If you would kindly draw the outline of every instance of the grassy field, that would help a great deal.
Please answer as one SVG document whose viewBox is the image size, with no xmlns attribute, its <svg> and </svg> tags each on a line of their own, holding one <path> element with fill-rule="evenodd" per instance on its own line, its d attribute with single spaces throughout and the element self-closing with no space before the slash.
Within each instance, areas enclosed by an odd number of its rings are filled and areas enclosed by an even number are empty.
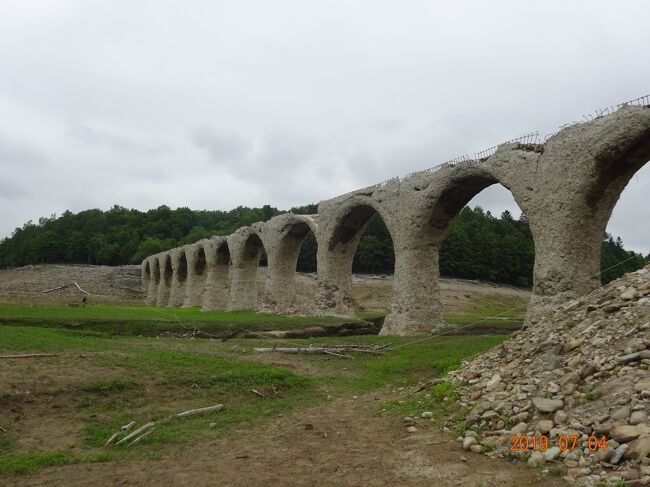
<svg viewBox="0 0 650 487">
<path fill-rule="evenodd" d="M 278 329 L 288 330 L 316 325 L 323 326 L 340 324 L 357 320 L 322 316 L 285 316 L 260 313 L 248 310 L 238 311 L 214 311 L 204 312 L 197 308 L 162 308 L 147 306 L 122 306 L 99 304 L 88 305 L 84 308 L 72 308 L 66 305 L 38 305 L 0 304 L 0 323 L 74 328 L 118 335 L 140 335 L 153 336 L 166 332 L 183 332 L 183 326 L 190 327 L 197 326 L 207 333 L 226 335 L 242 328 L 256 331 Z"/>
<path fill-rule="evenodd" d="M 442 374 L 503 340 L 504 335 L 441 336 L 390 351 L 381 357 L 358 353 L 352 361 L 328 356 L 290 356 L 254 353 L 253 346 L 269 346 L 269 341 L 235 340 L 197 340 L 135 336 L 142 327 L 173 323 L 175 313 L 182 321 L 199 322 L 213 330 L 245 325 L 250 328 L 261 324 L 283 327 L 328 322 L 329 318 L 279 317 L 249 313 L 202 313 L 191 309 L 157 310 L 133 307 L 104 307 L 99 305 L 85 308 L 0 306 L 0 319 L 13 325 L 0 325 L 0 354 L 53 353 L 52 357 L 2 360 L 0 371 L 0 475 L 13 475 L 37 470 L 46 466 L 89 462 L 143 460 L 172 456 L 186 448 L 222 437 L 234 428 L 245 428 L 279 414 L 336 396 L 409 385 Z M 151 435 L 133 447 L 104 447 L 104 442 L 122 425 L 134 420 L 140 425 L 151 420 L 159 420 L 184 410 L 216 404 L 226 404 L 223 411 L 202 416 L 165 422 Z M 56 322 L 85 320 L 105 325 L 113 320 L 120 324 L 121 336 L 55 327 Z M 412 338 L 365 336 L 291 341 L 296 344 L 344 342 L 407 344 Z M 252 393 L 252 388 L 265 396 Z"/>
</svg>

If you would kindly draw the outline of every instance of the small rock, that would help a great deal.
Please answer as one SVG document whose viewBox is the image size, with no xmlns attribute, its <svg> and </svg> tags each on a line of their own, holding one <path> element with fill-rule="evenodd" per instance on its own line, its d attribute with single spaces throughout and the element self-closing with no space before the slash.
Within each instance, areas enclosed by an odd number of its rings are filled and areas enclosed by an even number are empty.
<svg viewBox="0 0 650 487">
<path fill-rule="evenodd" d="M 612 413 L 611 415 L 611 419 L 616 422 L 627 421 L 627 420 L 630 416 L 630 409 L 628 406 L 624 406 L 620 408 L 619 408 Z"/>
<path fill-rule="evenodd" d="M 469 450 L 473 445 L 477 445 L 478 443 L 477 439 L 473 437 L 469 436 L 463 439 L 463 449 L 465 450 Z"/>
<path fill-rule="evenodd" d="M 643 411 L 635 411 L 630 415 L 629 422 L 632 425 L 637 425 L 642 423 L 646 423 L 648 418 L 647 414 Z"/>
<path fill-rule="evenodd" d="M 481 453 L 483 450 L 483 446 L 479 444 L 475 444 L 470 446 L 470 451 L 472 451 L 474 453 Z"/>
<path fill-rule="evenodd" d="M 433 413 L 429 411 L 424 411 L 423 413 L 422 411 L 421 417 L 424 419 L 430 419 L 433 417 Z"/>
<path fill-rule="evenodd" d="M 408 426 L 406 429 L 406 431 L 410 433 L 414 433 L 418 431 L 416 427 L 414 426 Z"/>
<path fill-rule="evenodd" d="M 545 460 L 548 462 L 555 460 L 561 453 L 561 449 L 557 446 L 554 446 L 549 448 L 544 452 L 543 452 Z"/>
<path fill-rule="evenodd" d="M 497 374 L 494 374 L 490 380 L 486 385 L 485 388 L 487 391 L 491 391 L 497 388 L 498 386 L 501 382 L 501 375 Z"/>
<path fill-rule="evenodd" d="M 629 443 L 629 450 L 626 455 L 626 458 L 630 458 L 642 460 L 650 455 L 650 435 L 645 435 L 634 440 Z"/>
<path fill-rule="evenodd" d="M 554 424 L 552 420 L 541 420 L 537 422 L 536 428 L 540 433 L 545 434 L 549 432 L 554 426 Z"/>
<path fill-rule="evenodd" d="M 217 425 L 218 424 L 214 422 L 210 422 L 212 423 L 209 423 L 209 428 L 215 428 Z"/>
<path fill-rule="evenodd" d="M 617 465 L 629 448 L 629 445 L 626 443 L 624 443 L 615 449 L 614 453 L 611 458 L 609 463 Z"/>
<path fill-rule="evenodd" d="M 568 417 L 567 413 L 563 410 L 558 410 L 555 414 L 554 418 L 554 422 L 557 424 L 563 424 L 567 422 Z"/>
<path fill-rule="evenodd" d="M 550 413 L 558 410 L 562 408 L 564 404 L 562 400 L 556 399 L 551 399 L 539 397 L 531 398 L 536 409 L 542 412 Z"/>
<path fill-rule="evenodd" d="M 619 425 L 614 427 L 610 429 L 610 435 L 612 438 L 620 443 L 625 443 L 635 439 L 640 436 L 640 431 L 638 426 L 628 425 Z"/>
<path fill-rule="evenodd" d="M 519 423 L 513 427 L 512 427 L 510 431 L 512 435 L 518 435 L 523 433 L 527 431 L 528 427 L 527 423 L 523 422 Z"/>
<path fill-rule="evenodd" d="M 636 294 L 636 289 L 632 287 L 628 289 L 620 295 L 620 298 L 624 300 L 630 300 L 634 298 Z"/>
<path fill-rule="evenodd" d="M 545 457 L 543 453 L 538 451 L 532 453 L 527 462 L 528 465 L 534 467 L 542 465 L 545 463 Z"/>
</svg>

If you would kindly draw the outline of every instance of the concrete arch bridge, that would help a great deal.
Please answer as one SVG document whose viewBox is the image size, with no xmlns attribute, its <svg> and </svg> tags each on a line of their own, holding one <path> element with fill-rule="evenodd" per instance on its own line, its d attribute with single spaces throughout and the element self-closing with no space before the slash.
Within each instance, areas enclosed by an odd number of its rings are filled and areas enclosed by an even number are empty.
<svg viewBox="0 0 650 487">
<path fill-rule="evenodd" d="M 300 247 L 311 231 L 317 239 L 317 289 L 312 303 L 299 311 L 306 313 L 345 316 L 352 316 L 352 259 L 365 226 L 374 213 L 379 213 L 392 237 L 395 255 L 394 283 L 390 308 L 381 333 L 407 335 L 428 333 L 443 325 L 439 283 L 438 253 L 455 217 L 472 198 L 490 185 L 500 184 L 509 190 L 528 219 L 534 240 L 535 252 L 533 293 L 527 314 L 527 322 L 534 323 L 544 309 L 562 300 L 582 295 L 599 286 L 601 242 L 613 208 L 629 180 L 650 158 L 650 107 L 647 97 L 641 105 L 624 105 L 610 114 L 564 128 L 541 144 L 504 143 L 486 157 L 446 164 L 402 178 L 397 178 L 320 202 L 317 215 L 282 214 L 267 221 L 241 228 L 228 236 L 218 236 L 148 257 L 142 262 L 142 278 L 147 304 L 159 306 L 200 306 L 204 309 L 256 309 L 279 313 L 295 310 L 296 265 Z M 256 274 L 262 249 L 266 250 L 268 265 L 265 282 L 258 298 Z"/>
</svg>

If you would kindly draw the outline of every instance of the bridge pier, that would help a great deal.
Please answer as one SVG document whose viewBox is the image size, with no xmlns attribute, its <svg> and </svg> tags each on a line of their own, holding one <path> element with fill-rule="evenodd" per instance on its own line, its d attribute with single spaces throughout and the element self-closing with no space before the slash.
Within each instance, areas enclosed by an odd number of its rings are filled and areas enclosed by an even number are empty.
<svg viewBox="0 0 650 487">
<path fill-rule="evenodd" d="M 169 302 L 170 293 L 173 271 L 172 269 L 171 258 L 168 252 L 159 253 L 158 259 L 160 271 L 160 278 L 157 291 L 156 306 L 161 307 L 167 306 Z"/>
<path fill-rule="evenodd" d="M 172 275 L 168 305 L 170 307 L 179 307 L 183 304 L 185 297 L 185 289 L 187 281 L 187 261 L 185 253 L 185 249 L 183 247 L 170 251 L 172 270 Z"/>
<path fill-rule="evenodd" d="M 228 310 L 257 310 L 257 273 L 263 245 L 259 236 L 252 227 L 245 227 L 239 229 L 228 237 L 228 245 L 232 262 L 229 299 L 227 307 Z"/>
<path fill-rule="evenodd" d="M 187 261 L 187 281 L 185 287 L 185 298 L 183 302 L 183 307 L 192 307 L 201 306 L 202 302 L 202 297 L 205 287 L 207 275 L 207 265 L 203 241 L 200 241 L 192 245 L 185 246 Z"/>
<path fill-rule="evenodd" d="M 438 249 L 427 243 L 412 243 L 401 246 L 394 239 L 395 257 L 395 263 L 393 291 L 389 312 L 380 331 L 380 335 L 413 335 L 429 333 L 443 326 L 442 306 L 439 279 Z"/>
<path fill-rule="evenodd" d="M 228 307 L 230 284 L 230 253 L 226 237 L 221 237 L 217 236 L 203 242 L 207 269 L 205 283 L 202 295 L 201 309 L 204 311 L 219 310 L 224 310 Z"/>
</svg>

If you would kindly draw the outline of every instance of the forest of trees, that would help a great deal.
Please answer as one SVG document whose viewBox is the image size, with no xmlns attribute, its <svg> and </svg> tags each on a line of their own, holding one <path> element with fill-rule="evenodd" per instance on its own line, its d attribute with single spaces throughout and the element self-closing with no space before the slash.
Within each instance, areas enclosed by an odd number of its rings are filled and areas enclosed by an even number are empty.
<svg viewBox="0 0 650 487">
<path fill-rule="evenodd" d="M 58 217 L 41 218 L 38 223 L 28 222 L 0 243 L 0 267 L 8 267 L 42 263 L 74 263 L 115 265 L 140 263 L 146 256 L 214 235 L 228 235 L 238 228 L 259 221 L 265 221 L 283 212 L 266 204 L 263 208 L 239 207 L 230 211 L 194 211 L 187 208 L 170 209 L 166 205 L 146 212 L 115 206 L 107 211 L 92 209 L 75 214 L 68 211 Z M 441 275 L 526 286 L 531 286 L 534 256 L 533 240 L 525 216 L 515 220 L 507 210 L 498 218 L 478 207 L 465 207 L 458 215 L 440 251 Z M 392 273 L 394 265 L 394 253 L 390 236 L 380 216 L 376 215 L 368 222 L 353 262 L 353 271 L 357 273 Z M 602 254 L 603 282 L 608 282 L 627 272 L 641 268 L 650 258 L 625 249 L 621 240 L 605 235 Z M 316 269 L 316 241 L 311 232 L 301 249 L 298 261 L 298 271 L 313 273 Z M 318 212 L 315 204 L 290 209 L 296 214 L 310 214 Z M 610 268 L 625 260 L 623 264 Z"/>
</svg>

